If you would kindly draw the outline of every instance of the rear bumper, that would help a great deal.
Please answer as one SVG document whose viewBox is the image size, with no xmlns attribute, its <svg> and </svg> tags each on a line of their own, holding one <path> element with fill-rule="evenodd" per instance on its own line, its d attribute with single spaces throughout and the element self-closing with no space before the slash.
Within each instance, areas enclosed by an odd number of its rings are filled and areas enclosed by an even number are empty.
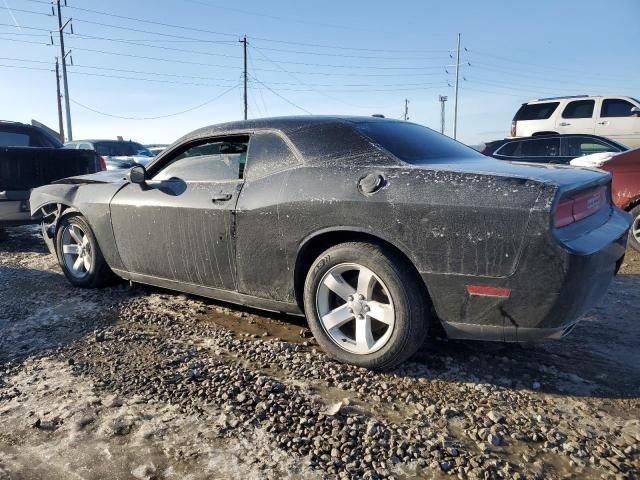
<svg viewBox="0 0 640 480">
<path fill-rule="evenodd" d="M 608 221 L 579 239 L 573 239 L 570 245 L 561 244 L 552 236 L 540 242 L 531 241 L 515 273 L 507 278 L 490 278 L 450 275 L 423 274 L 423 278 L 430 291 L 436 311 L 448 335 L 452 338 L 506 341 L 527 341 L 551 338 L 560 338 L 569 333 L 583 314 L 601 300 L 618 270 L 624 257 L 630 222 L 629 215 L 618 209 L 614 209 Z M 470 294 L 468 285 L 493 286 L 503 296 Z"/>
<path fill-rule="evenodd" d="M 5 192 L 0 192 L 0 227 L 14 226 L 28 224 L 37 222 L 30 216 L 29 197 L 29 191 L 7 191 Z"/>
</svg>

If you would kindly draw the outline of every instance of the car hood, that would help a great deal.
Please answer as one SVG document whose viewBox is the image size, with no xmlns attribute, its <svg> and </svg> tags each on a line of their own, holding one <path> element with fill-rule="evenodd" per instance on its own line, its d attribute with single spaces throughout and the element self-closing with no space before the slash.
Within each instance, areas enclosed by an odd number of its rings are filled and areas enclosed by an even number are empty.
<svg viewBox="0 0 640 480">
<path fill-rule="evenodd" d="M 134 162 L 143 165 L 145 165 L 151 161 L 154 157 L 134 155 L 132 156 L 109 156 L 105 157 L 106 162 L 111 161 L 123 162 L 127 163 Z"/>
<path fill-rule="evenodd" d="M 106 170 L 108 171 L 103 171 L 92 174 L 70 177 L 58 180 L 51 183 L 56 184 L 78 184 L 111 183 L 124 183 L 126 180 L 126 171 L 122 170 Z"/>
</svg>

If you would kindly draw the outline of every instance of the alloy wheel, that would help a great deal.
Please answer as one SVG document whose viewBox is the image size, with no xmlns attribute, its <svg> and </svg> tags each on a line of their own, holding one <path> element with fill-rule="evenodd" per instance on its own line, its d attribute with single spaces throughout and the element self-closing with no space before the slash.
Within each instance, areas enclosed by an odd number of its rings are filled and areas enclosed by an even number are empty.
<svg viewBox="0 0 640 480">
<path fill-rule="evenodd" d="M 81 279 L 88 275 L 91 269 L 92 257 L 92 247 L 87 233 L 80 227 L 74 224 L 68 224 L 62 234 L 62 248 L 63 260 L 67 271 L 77 279 Z"/>
<path fill-rule="evenodd" d="M 633 236 L 638 243 L 640 243 L 640 215 L 638 215 L 634 220 L 632 224 L 632 229 L 631 231 Z"/>
<path fill-rule="evenodd" d="M 396 318 L 394 304 L 388 289 L 382 280 L 375 273 L 365 266 L 353 263 L 334 265 L 322 278 L 316 292 L 316 306 L 318 317 L 329 338 L 342 349 L 355 354 L 370 354 L 382 348 L 389 340 L 393 332 Z"/>
</svg>

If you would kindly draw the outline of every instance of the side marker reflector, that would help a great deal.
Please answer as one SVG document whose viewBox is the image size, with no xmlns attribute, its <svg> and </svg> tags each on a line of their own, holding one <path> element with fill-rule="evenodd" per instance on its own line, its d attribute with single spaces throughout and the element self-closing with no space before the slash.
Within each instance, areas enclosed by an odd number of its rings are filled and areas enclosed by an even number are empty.
<svg viewBox="0 0 640 480">
<path fill-rule="evenodd" d="M 511 293 L 511 289 L 505 288 L 486 286 L 471 285 L 467 285 L 466 289 L 469 295 L 484 296 L 494 297 L 509 298 Z"/>
</svg>

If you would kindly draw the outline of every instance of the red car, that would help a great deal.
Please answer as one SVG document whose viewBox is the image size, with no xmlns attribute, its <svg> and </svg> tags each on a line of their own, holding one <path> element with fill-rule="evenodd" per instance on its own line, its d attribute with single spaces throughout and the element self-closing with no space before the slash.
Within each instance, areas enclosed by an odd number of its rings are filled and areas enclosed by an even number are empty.
<svg viewBox="0 0 640 480">
<path fill-rule="evenodd" d="M 629 244 L 640 252 L 640 148 L 617 154 L 607 161 L 602 164 L 599 168 L 612 173 L 612 195 L 615 205 L 631 213 L 633 217 L 633 222 L 629 237 Z"/>
</svg>

